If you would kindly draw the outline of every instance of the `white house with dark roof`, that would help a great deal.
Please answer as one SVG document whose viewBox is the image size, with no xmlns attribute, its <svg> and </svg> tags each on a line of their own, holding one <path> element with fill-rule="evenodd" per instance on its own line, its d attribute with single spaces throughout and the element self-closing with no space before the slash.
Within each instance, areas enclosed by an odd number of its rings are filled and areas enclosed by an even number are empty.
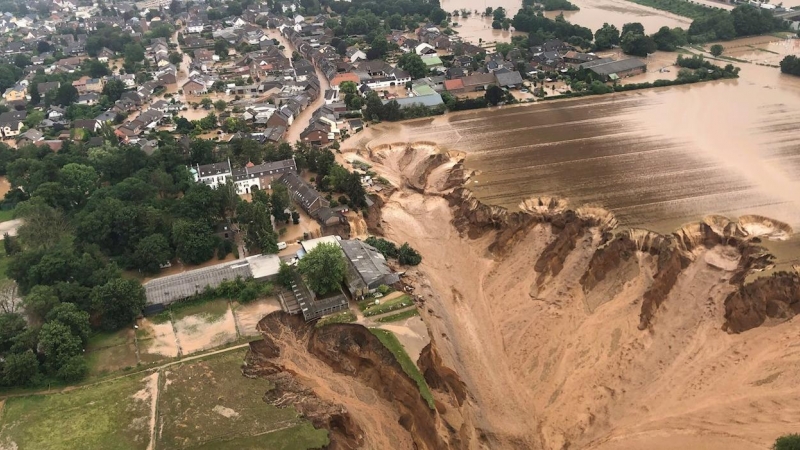
<svg viewBox="0 0 800 450">
<path fill-rule="evenodd" d="M 227 183 L 228 178 L 233 178 L 237 194 L 246 194 L 258 189 L 271 189 L 271 184 L 285 173 L 297 173 L 297 167 L 294 158 L 280 161 L 268 162 L 257 165 L 250 163 L 243 168 L 233 169 L 229 160 L 207 165 L 197 165 L 191 169 L 196 182 L 206 184 L 214 189 Z"/>
</svg>

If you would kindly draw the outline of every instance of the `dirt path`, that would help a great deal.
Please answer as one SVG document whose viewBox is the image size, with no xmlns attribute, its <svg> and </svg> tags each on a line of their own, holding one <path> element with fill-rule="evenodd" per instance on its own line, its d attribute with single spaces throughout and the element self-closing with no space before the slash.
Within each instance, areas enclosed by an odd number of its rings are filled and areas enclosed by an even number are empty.
<svg viewBox="0 0 800 450">
<path fill-rule="evenodd" d="M 159 387 L 160 371 L 158 371 L 149 376 L 150 380 L 148 380 L 148 388 L 151 394 L 151 405 L 150 428 L 150 440 L 148 444 L 147 450 L 155 450 L 156 434 L 157 414 L 159 393 Z"/>
</svg>

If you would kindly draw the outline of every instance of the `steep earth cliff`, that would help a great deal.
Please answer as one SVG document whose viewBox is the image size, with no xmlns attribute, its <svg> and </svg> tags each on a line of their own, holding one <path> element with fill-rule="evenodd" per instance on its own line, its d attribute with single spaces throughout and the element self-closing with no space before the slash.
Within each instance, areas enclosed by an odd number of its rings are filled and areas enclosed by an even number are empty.
<svg viewBox="0 0 800 450">
<path fill-rule="evenodd" d="M 431 409 L 422 397 L 416 383 L 406 374 L 390 351 L 365 327 L 353 324 L 330 325 L 320 328 L 304 322 L 301 317 L 278 312 L 266 316 L 257 325 L 264 339 L 251 343 L 243 371 L 246 376 L 265 377 L 274 383 L 275 388 L 265 394 L 265 401 L 278 406 L 294 406 L 317 426 L 330 429 L 331 448 L 351 449 L 358 448 L 392 448 L 439 449 L 462 448 L 460 437 L 443 424 L 437 411 Z M 459 400 L 463 401 L 464 392 L 457 375 L 441 365 L 441 359 L 436 359 L 428 348 L 425 369 L 434 384 L 433 389 L 452 396 L 452 405 L 457 409 Z M 449 401 L 441 403 L 441 410 L 447 410 Z M 451 441 L 459 442 L 455 447 Z"/>
<path fill-rule="evenodd" d="M 786 273 L 745 283 L 750 274 L 772 267 L 772 258 L 760 244 L 762 238 L 784 238 L 792 229 L 777 221 L 755 215 L 732 220 L 714 215 L 665 235 L 639 229 L 617 231 L 614 216 L 600 207 L 573 207 L 562 199 L 539 197 L 523 202 L 517 212 L 482 203 L 453 179 L 467 180 L 460 154 L 446 162 L 431 145 L 399 143 L 372 149 L 370 156 L 376 170 L 398 188 L 385 196 L 380 219 L 371 228 L 398 242 L 408 242 L 421 251 L 424 260 L 411 278 L 426 307 L 422 313 L 431 331 L 433 346 L 422 353 L 419 362 L 430 385 L 440 388 L 436 398 L 458 407 L 462 422 L 446 421 L 454 434 L 474 437 L 456 442 L 462 448 L 624 449 L 629 448 L 764 448 L 777 436 L 800 428 L 800 396 L 793 387 L 800 382 L 800 352 L 791 346 L 800 324 L 791 319 L 799 309 L 798 275 Z M 430 362 L 441 360 L 461 383 L 451 382 L 448 373 L 429 369 Z"/>
</svg>

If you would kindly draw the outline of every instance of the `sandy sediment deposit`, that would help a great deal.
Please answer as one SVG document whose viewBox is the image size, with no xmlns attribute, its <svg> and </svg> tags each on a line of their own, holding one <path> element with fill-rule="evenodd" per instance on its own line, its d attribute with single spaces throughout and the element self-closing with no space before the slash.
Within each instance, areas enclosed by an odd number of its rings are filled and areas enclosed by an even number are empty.
<svg viewBox="0 0 800 450">
<path fill-rule="evenodd" d="M 245 374 L 269 377 L 278 387 L 264 398 L 274 404 L 293 404 L 319 426 L 330 428 L 334 448 L 505 449 L 613 449 L 652 448 L 765 449 L 780 435 L 800 430 L 800 352 L 795 341 L 800 329 L 800 274 L 780 271 L 753 280 L 754 274 L 773 269 L 774 257 L 763 245 L 793 235 L 792 227 L 763 216 L 744 216 L 734 220 L 716 214 L 664 234 L 641 228 L 619 228 L 613 213 L 599 206 L 571 204 L 566 198 L 526 198 L 515 211 L 483 203 L 470 190 L 473 174 L 463 167 L 463 153 L 441 152 L 433 143 L 382 143 L 345 157 L 369 160 L 375 171 L 394 185 L 383 191 L 366 219 L 371 233 L 413 245 L 424 256 L 421 265 L 407 270 L 403 280 L 411 287 L 432 342 L 420 351 L 417 363 L 435 398 L 435 411 L 428 408 L 414 385 L 375 338 L 360 324 L 334 325 L 316 329 L 295 318 L 275 312 L 258 323 L 265 340 L 252 343 Z"/>
<path fill-rule="evenodd" d="M 445 366 L 452 368 L 464 382 L 468 394 L 460 416 L 479 439 L 470 441 L 470 448 L 670 448 L 675 441 L 685 448 L 766 448 L 777 436 L 800 429 L 800 394 L 793 388 L 800 380 L 799 353 L 793 345 L 800 323 L 792 318 L 800 309 L 800 280 L 796 274 L 782 273 L 745 284 L 747 274 L 771 267 L 772 257 L 759 244 L 763 238 L 781 238 L 793 233 L 789 227 L 769 218 L 746 216 L 733 221 L 718 216 L 684 226 L 669 235 L 642 230 L 615 230 L 616 220 L 602 208 L 579 207 L 560 199 L 530 199 L 515 212 L 481 203 L 438 167 L 461 167 L 434 154 L 432 146 L 393 144 L 370 149 L 376 170 L 401 183 L 383 204 L 379 232 L 398 242 L 407 241 L 422 252 L 423 261 L 414 277 L 416 292 L 424 298 L 423 314 Z M 436 178 L 425 180 L 420 175 L 436 173 Z"/>
</svg>

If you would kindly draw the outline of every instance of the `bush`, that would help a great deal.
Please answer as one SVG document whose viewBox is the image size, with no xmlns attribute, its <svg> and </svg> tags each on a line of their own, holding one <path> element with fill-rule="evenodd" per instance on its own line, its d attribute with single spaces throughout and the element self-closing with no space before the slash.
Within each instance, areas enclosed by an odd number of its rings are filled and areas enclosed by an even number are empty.
<svg viewBox="0 0 800 450">
<path fill-rule="evenodd" d="M 800 434 L 791 434 L 779 437 L 772 446 L 772 450 L 800 450 Z"/>
<path fill-rule="evenodd" d="M 371 236 L 365 240 L 365 243 L 374 247 L 379 251 L 387 258 L 398 258 L 398 250 L 396 245 L 390 241 L 382 238 L 378 238 Z"/>
<path fill-rule="evenodd" d="M 418 265 L 422 259 L 420 254 L 407 243 L 404 243 L 400 248 L 398 252 L 398 262 L 403 265 Z"/>
</svg>

